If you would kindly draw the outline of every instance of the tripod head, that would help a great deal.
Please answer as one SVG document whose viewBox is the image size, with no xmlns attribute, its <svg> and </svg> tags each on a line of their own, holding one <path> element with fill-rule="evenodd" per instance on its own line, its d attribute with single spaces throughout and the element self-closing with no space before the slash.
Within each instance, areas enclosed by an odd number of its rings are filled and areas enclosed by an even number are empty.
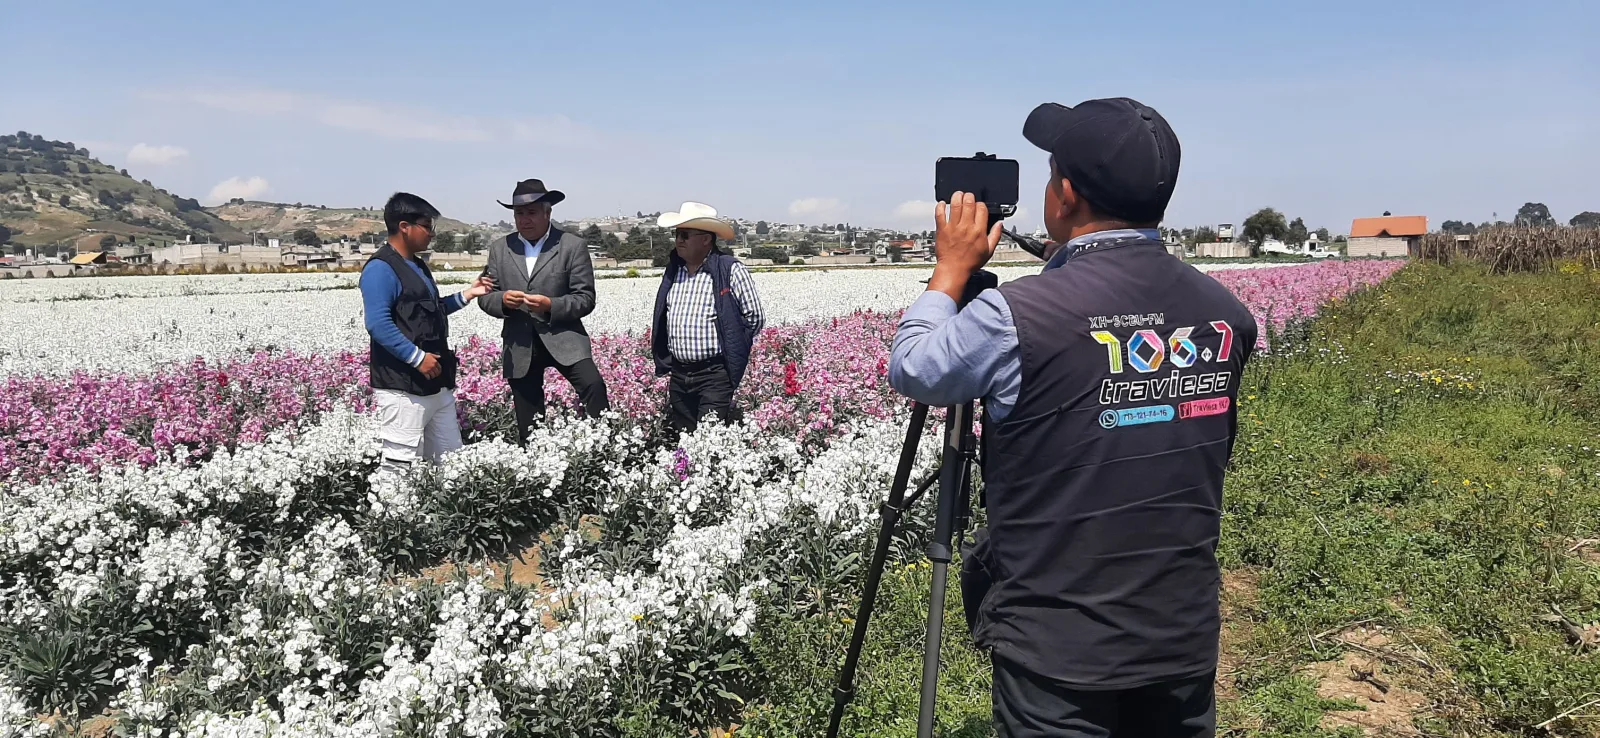
<svg viewBox="0 0 1600 738">
<path fill-rule="evenodd" d="M 969 278 L 963 290 L 962 296 L 958 303 L 958 310 L 963 309 L 982 292 L 987 289 L 997 288 L 998 284 L 998 277 L 994 273 L 981 269 L 974 272 Z"/>
<path fill-rule="evenodd" d="M 998 277 L 993 273 L 980 268 L 971 275 L 964 286 L 961 297 L 957 303 L 958 311 L 963 309 L 985 290 L 998 287 Z M 921 280 L 922 284 L 926 284 L 931 280 Z"/>
</svg>

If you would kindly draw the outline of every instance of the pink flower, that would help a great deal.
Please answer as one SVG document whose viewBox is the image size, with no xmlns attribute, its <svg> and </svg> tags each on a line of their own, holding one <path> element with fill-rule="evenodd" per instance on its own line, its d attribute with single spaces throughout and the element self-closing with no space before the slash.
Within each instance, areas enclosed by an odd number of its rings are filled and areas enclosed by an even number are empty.
<svg viewBox="0 0 1600 738">
<path fill-rule="evenodd" d="M 328 409 L 347 405 L 363 412 L 370 404 L 366 352 L 314 355 L 263 351 L 245 359 L 213 363 L 199 358 L 145 375 L 93 375 L 82 372 L 61 378 L 10 377 L 0 386 L 0 477 L 44 478 L 72 467 L 96 468 L 119 464 L 149 465 L 165 460 L 201 462 L 218 449 L 264 440 L 270 433 L 311 422 Z M 845 430 L 857 419 L 890 418 L 909 404 L 884 381 L 899 314 L 859 311 L 846 316 L 770 327 L 758 335 L 738 398 L 748 420 L 765 431 L 813 444 Z M 1403 264 L 1397 261 L 1347 261 L 1211 273 L 1214 278 L 1237 295 L 1257 318 L 1260 348 L 1268 348 L 1270 334 L 1312 317 L 1324 303 L 1385 279 Z M 656 376 L 648 332 L 594 336 L 593 359 L 607 383 L 612 409 L 624 416 L 652 424 L 663 414 L 667 378 Z M 475 437 L 512 430 L 511 397 L 500 370 L 500 346 L 473 335 L 460 347 L 457 395 L 461 423 Z M 545 380 L 551 406 L 576 407 L 576 398 L 567 382 L 551 369 Z M 674 463 L 677 474 L 689 473 L 685 454 Z"/>
</svg>

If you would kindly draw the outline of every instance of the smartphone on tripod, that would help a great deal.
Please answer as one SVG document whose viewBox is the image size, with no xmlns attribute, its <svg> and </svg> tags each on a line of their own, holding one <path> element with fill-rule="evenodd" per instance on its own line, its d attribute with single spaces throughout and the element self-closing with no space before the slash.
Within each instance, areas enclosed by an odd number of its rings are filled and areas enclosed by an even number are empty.
<svg viewBox="0 0 1600 738">
<path fill-rule="evenodd" d="M 1013 159 L 999 159 L 995 155 L 978 152 L 974 157 L 941 157 L 935 163 L 935 200 L 948 203 L 956 192 L 973 193 L 975 201 L 984 202 L 988 209 L 991 229 L 995 223 L 1015 215 L 1019 198 L 1020 171 L 1018 162 Z M 1036 257 L 1044 260 L 1045 244 L 1021 235 L 1010 229 L 1004 229 L 1002 234 Z"/>
</svg>

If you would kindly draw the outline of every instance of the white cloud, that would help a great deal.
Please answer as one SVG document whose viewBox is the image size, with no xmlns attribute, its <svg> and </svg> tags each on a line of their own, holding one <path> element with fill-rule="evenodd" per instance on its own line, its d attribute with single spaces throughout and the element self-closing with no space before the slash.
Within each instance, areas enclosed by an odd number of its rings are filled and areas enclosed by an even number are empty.
<svg viewBox="0 0 1600 738">
<path fill-rule="evenodd" d="M 158 102 L 199 107 L 247 116 L 298 119 L 333 128 L 390 139 L 446 142 L 537 141 L 570 145 L 598 143 L 600 137 L 589 129 L 560 115 L 485 120 L 470 116 L 442 115 L 432 111 L 398 107 L 364 101 L 335 99 L 282 90 L 262 89 L 183 89 L 148 92 L 143 97 Z"/>
<path fill-rule="evenodd" d="M 141 142 L 133 146 L 129 151 L 126 158 L 128 163 L 134 165 L 148 164 L 153 165 L 165 165 L 188 156 L 188 151 L 181 147 L 170 145 L 152 146 Z"/>
<path fill-rule="evenodd" d="M 210 192 L 208 198 L 211 203 L 216 204 L 224 203 L 235 198 L 253 199 L 271 191 L 271 187 L 267 180 L 258 176 L 254 176 L 247 179 L 239 177 L 233 177 L 223 181 L 214 186 Z"/>
<path fill-rule="evenodd" d="M 815 222 L 819 221 L 830 222 L 836 222 L 843 218 L 848 207 L 837 198 L 827 197 L 812 197 L 795 200 L 788 206 L 789 216 L 805 221 Z"/>
</svg>

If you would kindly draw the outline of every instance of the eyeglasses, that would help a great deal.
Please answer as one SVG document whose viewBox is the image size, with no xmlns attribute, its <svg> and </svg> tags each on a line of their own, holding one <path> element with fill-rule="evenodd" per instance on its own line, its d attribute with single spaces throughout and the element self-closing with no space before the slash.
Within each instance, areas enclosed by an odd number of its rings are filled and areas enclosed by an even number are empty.
<svg viewBox="0 0 1600 738">
<path fill-rule="evenodd" d="M 422 228 L 426 230 L 431 234 L 435 233 L 435 226 L 431 221 L 426 223 L 420 222 L 404 222 L 403 224 Z"/>
<path fill-rule="evenodd" d="M 714 235 L 707 231 L 703 231 L 688 229 L 681 229 L 676 232 L 676 240 L 681 241 L 685 241 L 697 236 L 706 235 Z"/>
<path fill-rule="evenodd" d="M 530 217 L 546 215 L 551 212 L 550 207 L 543 205 L 513 209 L 514 217 Z"/>
</svg>

